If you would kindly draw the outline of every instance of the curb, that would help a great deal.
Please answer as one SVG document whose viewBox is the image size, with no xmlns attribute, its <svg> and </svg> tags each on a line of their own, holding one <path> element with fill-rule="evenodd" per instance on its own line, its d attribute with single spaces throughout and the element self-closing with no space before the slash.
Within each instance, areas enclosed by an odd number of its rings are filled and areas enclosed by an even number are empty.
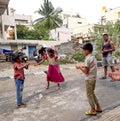
<svg viewBox="0 0 120 121">
<path fill-rule="evenodd" d="M 102 113 L 98 114 L 97 113 L 96 119 L 97 117 L 97 115 L 99 120 L 100 118 L 98 117 L 102 114 L 103 115 L 108 112 L 111 111 L 120 106 L 120 102 L 119 104 L 116 104 L 111 106 L 104 109 Z M 78 121 L 88 121 L 94 117 L 86 117 L 80 120 Z"/>
</svg>

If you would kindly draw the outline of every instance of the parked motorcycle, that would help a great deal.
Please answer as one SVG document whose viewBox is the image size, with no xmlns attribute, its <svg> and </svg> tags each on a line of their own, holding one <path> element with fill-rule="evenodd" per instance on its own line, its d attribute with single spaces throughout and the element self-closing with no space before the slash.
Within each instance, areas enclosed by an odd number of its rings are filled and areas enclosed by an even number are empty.
<svg viewBox="0 0 120 121">
<path fill-rule="evenodd" d="M 24 52 L 22 50 L 26 49 L 26 47 L 24 47 L 18 50 L 7 52 L 5 53 L 6 57 L 6 61 L 14 62 L 13 59 L 14 61 L 14 56 L 17 55 L 19 55 L 23 63 L 26 63 L 28 59 L 28 58 Z"/>
</svg>

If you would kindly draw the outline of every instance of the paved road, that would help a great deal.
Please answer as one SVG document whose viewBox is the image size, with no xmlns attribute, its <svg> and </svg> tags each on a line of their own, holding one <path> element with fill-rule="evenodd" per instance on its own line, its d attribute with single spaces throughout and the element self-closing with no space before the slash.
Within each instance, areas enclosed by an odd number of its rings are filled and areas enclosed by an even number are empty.
<svg viewBox="0 0 120 121">
<path fill-rule="evenodd" d="M 99 114 L 94 118 L 92 118 L 85 116 L 84 112 L 89 109 L 89 105 L 86 96 L 84 80 L 84 76 L 80 71 L 75 69 L 74 65 L 69 64 L 65 65 L 62 65 L 61 68 L 63 74 L 65 78 L 65 83 L 61 83 L 62 89 L 60 90 L 56 90 L 56 86 L 53 82 L 49 90 L 45 90 L 45 86 L 46 82 L 45 79 L 46 75 L 42 72 L 48 67 L 44 66 L 36 67 L 31 66 L 28 72 L 26 72 L 26 78 L 24 90 L 24 100 L 27 104 L 27 108 L 23 109 L 16 109 L 15 100 L 16 95 L 15 94 L 15 87 L 14 82 L 12 78 L 6 78 L 0 80 L 0 121 L 80 121 L 97 120 L 109 110 L 113 107 L 119 106 L 120 104 L 120 82 L 111 82 L 109 78 L 105 80 L 101 80 L 99 79 L 102 75 L 102 69 L 98 69 L 98 78 L 96 88 L 96 94 L 104 111 L 103 113 Z M 11 77 L 12 75 L 12 70 L 11 68 L 7 70 L 4 70 L 4 74 L 5 73 Z"/>
</svg>

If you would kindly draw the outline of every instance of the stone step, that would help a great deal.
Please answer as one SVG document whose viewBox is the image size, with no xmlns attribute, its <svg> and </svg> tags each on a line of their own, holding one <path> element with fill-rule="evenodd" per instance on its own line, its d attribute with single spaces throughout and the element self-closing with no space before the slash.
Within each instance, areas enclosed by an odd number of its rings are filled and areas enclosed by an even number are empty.
<svg viewBox="0 0 120 121">
<path fill-rule="evenodd" d="M 108 112 L 104 113 L 101 117 L 102 118 L 97 119 L 97 121 L 120 121 L 120 106 Z"/>
</svg>

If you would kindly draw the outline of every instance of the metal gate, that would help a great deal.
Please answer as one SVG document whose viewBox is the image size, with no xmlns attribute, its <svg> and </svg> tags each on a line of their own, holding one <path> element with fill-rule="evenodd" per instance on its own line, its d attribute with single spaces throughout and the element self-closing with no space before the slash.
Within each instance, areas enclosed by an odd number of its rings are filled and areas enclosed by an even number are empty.
<svg viewBox="0 0 120 121">
<path fill-rule="evenodd" d="M 34 58 L 33 54 L 36 49 L 36 46 L 30 46 L 28 47 L 29 51 L 29 59 L 34 59 Z"/>
</svg>

